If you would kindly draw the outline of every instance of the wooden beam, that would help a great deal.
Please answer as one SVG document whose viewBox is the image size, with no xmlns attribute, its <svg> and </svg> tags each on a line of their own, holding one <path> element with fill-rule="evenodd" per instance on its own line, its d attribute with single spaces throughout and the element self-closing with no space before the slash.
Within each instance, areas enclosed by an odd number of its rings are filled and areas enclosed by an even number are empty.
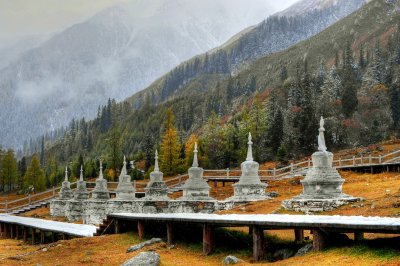
<svg viewBox="0 0 400 266">
<path fill-rule="evenodd" d="M 325 248 L 327 239 L 327 234 L 321 230 L 316 229 L 314 230 L 313 231 L 313 250 L 316 251 L 320 251 Z"/>
<path fill-rule="evenodd" d="M 173 224 L 171 223 L 166 223 L 167 231 L 167 243 L 168 245 L 172 245 L 175 244 L 175 240 Z"/>
<path fill-rule="evenodd" d="M 255 261 L 259 261 L 263 259 L 265 255 L 265 242 L 264 231 L 261 227 L 255 226 L 253 228 L 253 260 Z"/>
<path fill-rule="evenodd" d="M 51 232 L 51 241 L 52 243 L 56 242 L 56 233 L 55 232 Z"/>
<path fill-rule="evenodd" d="M 0 222 L 0 237 L 3 238 L 4 236 L 4 227 L 3 223 Z"/>
<path fill-rule="evenodd" d="M 362 232 L 355 232 L 354 235 L 354 240 L 355 242 L 359 242 L 363 240 L 364 238 L 364 233 Z"/>
<path fill-rule="evenodd" d="M 213 251 L 213 229 L 211 225 L 209 224 L 204 224 L 203 227 L 203 254 L 208 255 L 210 255 Z"/>
<path fill-rule="evenodd" d="M 142 221 L 138 221 L 137 224 L 138 233 L 139 239 L 143 239 L 145 233 L 145 229 L 144 222 Z"/>
<path fill-rule="evenodd" d="M 296 229 L 294 230 L 295 238 L 295 242 L 298 243 L 302 243 L 304 240 L 304 230 L 302 229 Z"/>
</svg>

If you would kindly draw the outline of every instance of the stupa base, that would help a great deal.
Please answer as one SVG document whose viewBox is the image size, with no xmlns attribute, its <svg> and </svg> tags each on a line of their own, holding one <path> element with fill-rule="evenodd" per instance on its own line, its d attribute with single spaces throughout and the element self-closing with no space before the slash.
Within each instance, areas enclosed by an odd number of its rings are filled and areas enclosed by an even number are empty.
<svg viewBox="0 0 400 266">
<path fill-rule="evenodd" d="M 330 211 L 335 209 L 343 205 L 356 202 L 362 201 L 363 199 L 358 197 L 354 197 L 343 194 L 340 197 L 323 199 L 303 198 L 299 197 L 288 200 L 282 201 L 282 207 L 287 210 L 290 210 L 298 212 L 303 212 L 307 213 L 314 212 Z"/>
</svg>

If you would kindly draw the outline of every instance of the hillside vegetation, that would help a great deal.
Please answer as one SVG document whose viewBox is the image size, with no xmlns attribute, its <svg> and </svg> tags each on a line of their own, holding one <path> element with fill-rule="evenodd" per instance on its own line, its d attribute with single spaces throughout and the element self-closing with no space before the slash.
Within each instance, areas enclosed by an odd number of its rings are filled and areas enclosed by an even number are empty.
<svg viewBox="0 0 400 266">
<path fill-rule="evenodd" d="M 173 171 L 163 168 L 169 174 L 184 172 L 189 165 L 194 141 L 198 141 L 200 146 L 200 164 L 206 168 L 237 167 L 244 157 L 248 131 L 253 134 L 255 159 L 261 162 L 274 159 L 284 163 L 291 159 L 309 155 L 315 150 L 318 121 L 322 114 L 326 119 L 327 146 L 331 150 L 363 146 L 396 136 L 399 130 L 400 104 L 398 71 L 400 60 L 400 37 L 398 33 L 399 15 L 399 1 L 373 0 L 354 13 L 313 37 L 284 51 L 259 59 L 234 76 L 218 73 L 205 73 L 187 81 L 171 99 L 154 105 L 151 96 L 146 98 L 141 109 L 132 109 L 129 103 L 117 103 L 111 100 L 99 110 L 97 118 L 91 121 L 73 120 L 68 128 L 31 143 L 27 149 L 27 153 L 40 152 L 42 165 L 46 167 L 46 174 L 57 178 L 47 178 L 47 186 L 54 180 L 62 179 L 64 165 L 69 164 L 75 177 L 80 164 L 85 164 L 85 176 L 93 176 L 97 171 L 99 158 L 105 158 L 108 178 L 115 179 L 121 166 L 123 154 L 136 161 L 136 167 L 145 171 L 150 170 L 155 150 L 160 148 L 163 141 L 173 144 L 175 152 L 168 160 L 176 162 Z M 170 140 L 163 138 L 170 127 L 175 131 Z M 171 112 L 175 118 L 168 126 L 164 123 Z M 136 179 L 141 177 L 141 172 L 132 172 Z M 222 65 L 211 65 L 215 70 Z"/>
</svg>

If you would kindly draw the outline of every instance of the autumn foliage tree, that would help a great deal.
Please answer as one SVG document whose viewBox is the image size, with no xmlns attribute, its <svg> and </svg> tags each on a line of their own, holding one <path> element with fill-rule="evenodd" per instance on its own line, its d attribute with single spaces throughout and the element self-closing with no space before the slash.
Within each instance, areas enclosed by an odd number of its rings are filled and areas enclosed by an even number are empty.
<svg viewBox="0 0 400 266">
<path fill-rule="evenodd" d="M 167 109 L 165 121 L 164 126 L 165 130 L 162 139 L 161 147 L 160 152 L 160 166 L 165 175 L 172 175 L 180 172 L 181 163 L 179 158 L 180 154 L 180 147 L 177 130 L 176 129 L 174 123 L 175 118 L 171 109 Z"/>
</svg>

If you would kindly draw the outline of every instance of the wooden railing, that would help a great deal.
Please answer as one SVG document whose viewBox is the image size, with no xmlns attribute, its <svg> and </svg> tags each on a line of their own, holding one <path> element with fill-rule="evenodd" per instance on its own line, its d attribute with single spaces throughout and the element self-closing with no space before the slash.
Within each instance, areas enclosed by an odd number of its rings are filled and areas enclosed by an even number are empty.
<svg viewBox="0 0 400 266">
<path fill-rule="evenodd" d="M 385 165 L 392 163 L 396 161 L 400 161 L 400 150 L 383 155 L 375 156 L 364 156 L 345 158 L 339 158 L 333 161 L 333 166 L 339 169 L 360 166 Z M 259 170 L 260 179 L 264 181 L 271 180 L 277 180 L 291 178 L 299 175 L 303 175 L 308 169 L 312 167 L 312 162 L 310 158 L 308 160 L 296 163 L 292 163 L 288 166 L 266 170 Z M 22 208 L 55 198 L 62 187 L 53 187 L 53 188 L 43 192 L 29 195 L 25 197 L 11 201 L 0 202 L 0 212 L 8 212 Z M 217 180 L 220 179 L 231 179 L 235 180 L 242 174 L 240 169 L 229 169 L 204 170 L 204 178 Z M 188 179 L 188 174 L 184 174 L 170 179 L 165 179 L 165 181 L 171 192 L 172 192 L 180 188 L 183 183 Z M 139 181 L 135 180 L 131 183 L 137 192 L 144 192 L 144 188 L 146 187 L 148 181 Z M 108 188 L 111 193 L 115 193 L 118 182 L 108 182 Z M 96 182 L 87 182 L 87 185 L 89 192 L 93 190 Z M 77 182 L 71 182 L 71 188 L 76 189 Z"/>
</svg>

